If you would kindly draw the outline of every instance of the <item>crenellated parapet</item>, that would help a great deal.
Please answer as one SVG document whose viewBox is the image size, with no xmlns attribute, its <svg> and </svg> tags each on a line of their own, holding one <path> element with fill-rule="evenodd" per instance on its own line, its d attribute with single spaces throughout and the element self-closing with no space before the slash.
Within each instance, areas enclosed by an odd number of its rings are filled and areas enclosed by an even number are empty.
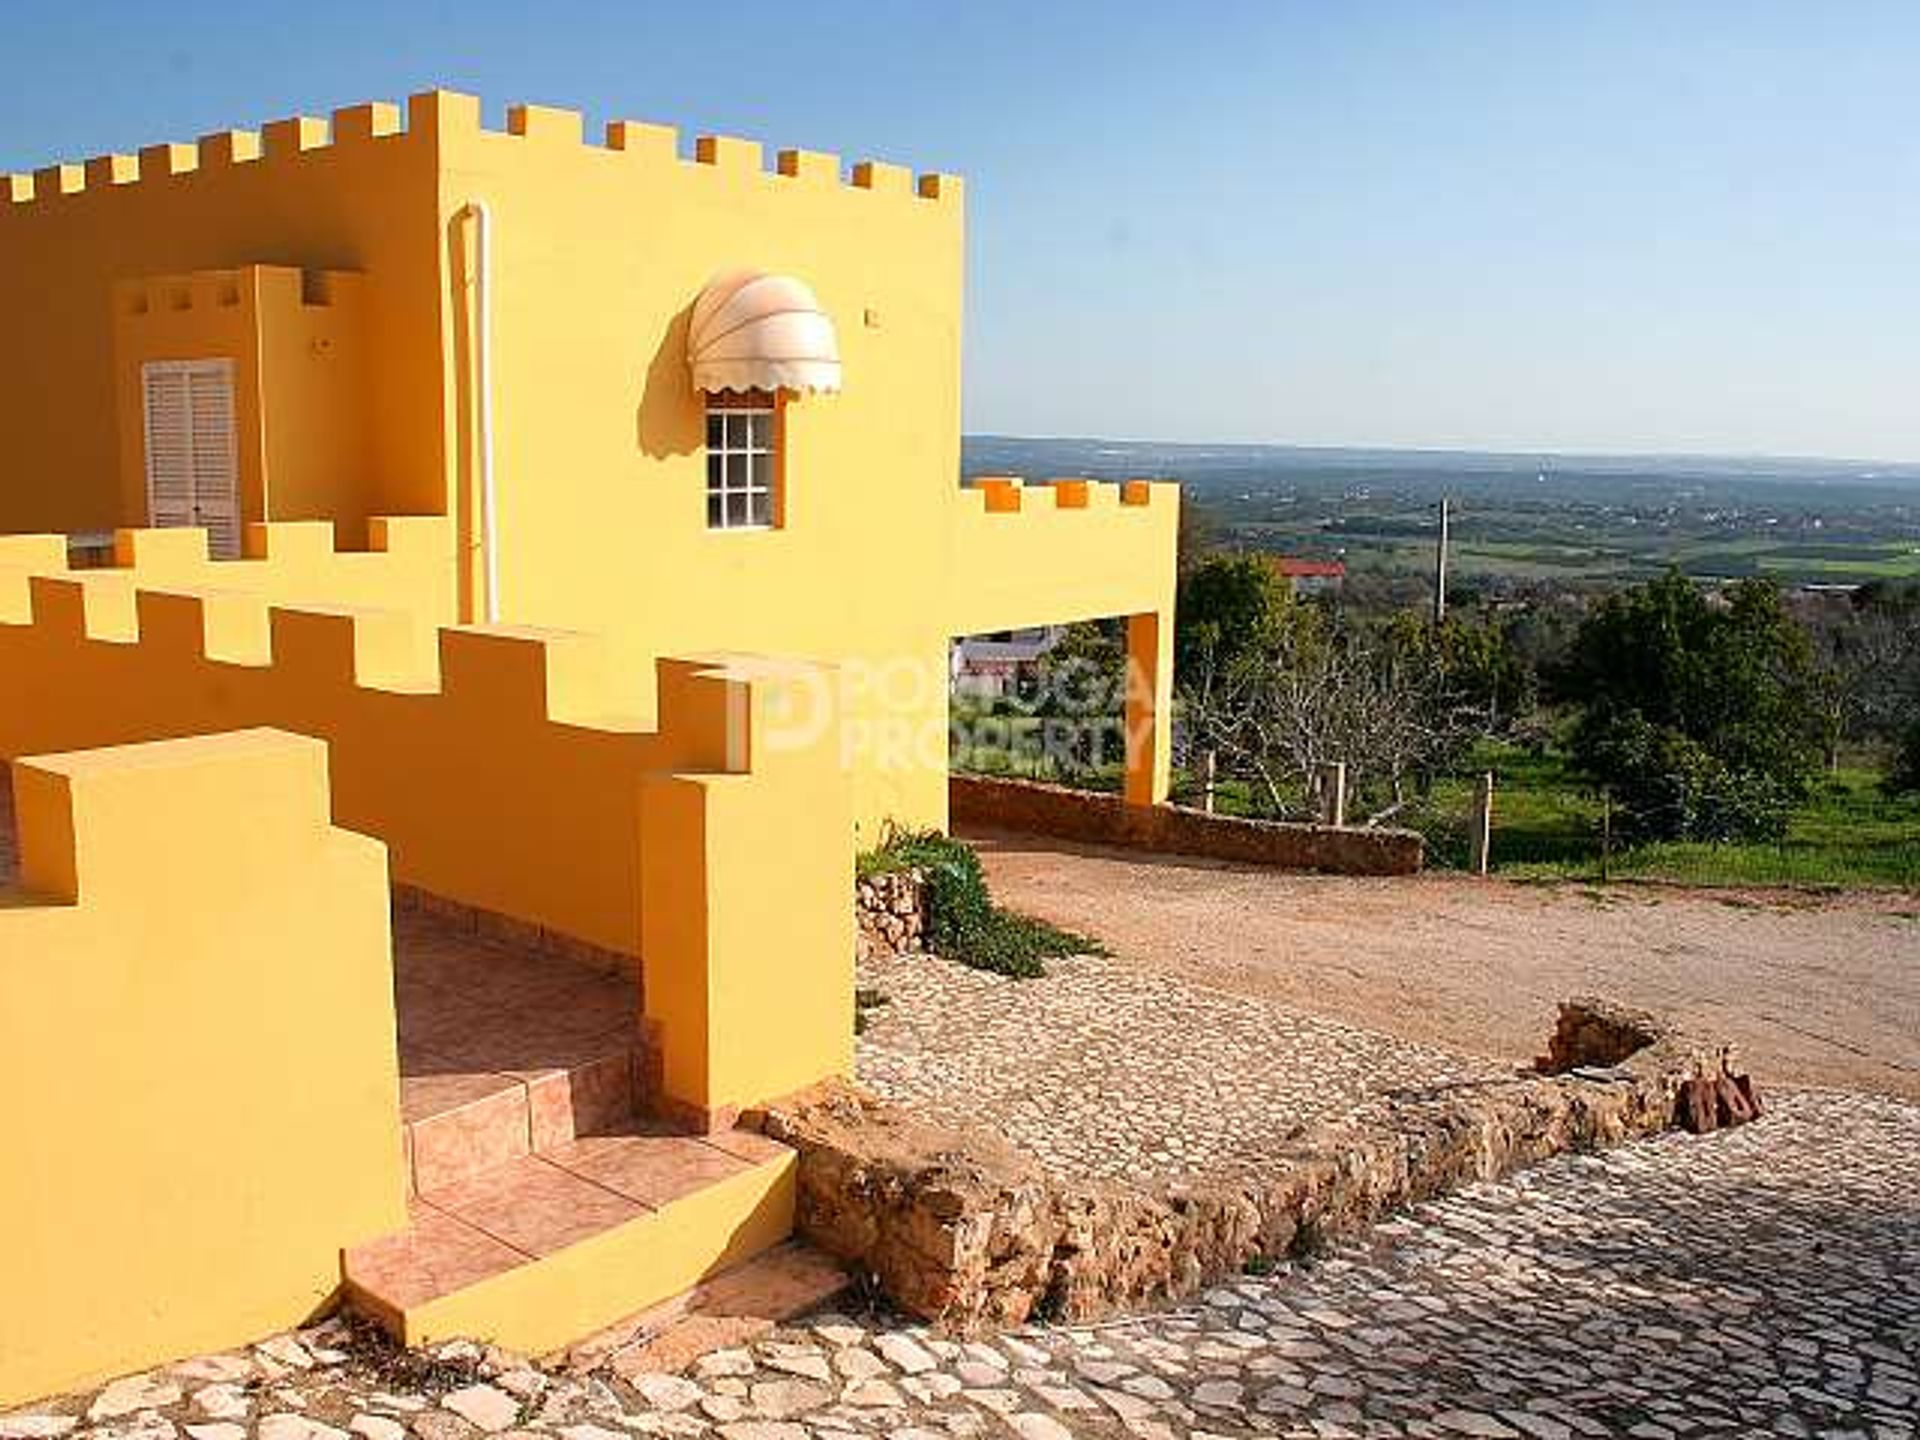
<svg viewBox="0 0 1920 1440">
<path fill-rule="evenodd" d="M 980 477 L 958 493 L 953 528 L 953 591 L 947 631 L 955 635 L 1163 610 L 1171 615 L 1174 553 L 1178 530 L 1179 488 L 1176 483 L 1140 480 L 1111 483 L 1076 477 L 1027 482 L 1017 477 Z"/>
<path fill-rule="evenodd" d="M 22 207 L 94 202 L 105 194 L 128 187 L 171 185 L 193 175 L 205 175 L 234 167 L 298 163 L 320 153 L 349 154 L 357 147 L 388 143 L 408 143 L 410 138 L 399 106 L 388 102 L 370 102 L 333 110 L 330 119 L 300 116 L 274 121 L 259 129 L 229 129 L 206 134 L 191 142 L 164 142 L 143 147 L 135 154 L 114 153 L 91 158 L 82 163 L 55 163 L 26 174 L 12 173 L 0 177 L 0 219 Z"/>
<path fill-rule="evenodd" d="M 414 617 L 426 627 L 452 621 L 457 604 L 452 521 L 443 516 L 390 516 L 371 519 L 366 550 L 339 549 L 332 521 L 265 522 L 246 526 L 243 559 L 215 559 L 210 556 L 207 531 L 200 526 L 116 530 L 110 566 L 73 570 L 66 537 L 59 535 L 0 535 L 0 621 L 24 615 L 29 577 L 81 576 L 97 595 L 127 598 L 95 601 L 103 615 L 115 604 L 130 617 L 132 589 L 205 588 L 282 604 L 338 604 L 380 608 Z"/>
<path fill-rule="evenodd" d="M 189 143 L 171 142 L 146 146 L 134 154 L 112 154 L 0 176 L 0 225 L 45 207 L 97 201 L 121 188 L 169 185 L 228 169 L 297 167 L 319 162 L 350 163 L 356 153 L 384 145 L 437 145 L 484 135 L 509 137 L 531 146 L 569 147 L 604 154 L 610 163 L 684 167 L 688 172 L 730 176 L 751 173 L 798 186 L 844 185 L 847 189 L 934 203 L 959 203 L 963 187 L 958 177 L 863 158 L 846 168 L 838 155 L 799 149 L 778 149 L 770 167 L 760 142 L 724 135 L 696 135 L 683 155 L 681 134 L 675 127 L 625 119 L 607 121 L 597 143 L 588 139 L 584 115 L 577 110 L 531 104 L 509 105 L 504 130 L 486 126 L 479 97 L 439 89 L 415 94 L 405 104 L 370 102 L 334 110 L 330 117 L 295 116 L 273 121 L 260 128 L 216 131 Z"/>
</svg>

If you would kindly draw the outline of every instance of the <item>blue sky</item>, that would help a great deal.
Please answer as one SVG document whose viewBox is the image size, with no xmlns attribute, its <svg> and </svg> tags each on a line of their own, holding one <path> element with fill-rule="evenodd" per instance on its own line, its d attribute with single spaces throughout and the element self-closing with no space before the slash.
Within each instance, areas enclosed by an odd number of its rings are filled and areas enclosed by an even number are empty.
<svg viewBox="0 0 1920 1440">
<path fill-rule="evenodd" d="M 5 0 L 8 85 L 0 89 L 0 168 L 18 169 L 443 84 L 482 93 L 494 113 L 519 98 L 727 133 L 965 173 L 971 204 L 965 421 L 971 430 L 1196 440 L 1920 457 L 1920 4 L 1527 3 L 915 4 L 496 4 L 478 0 L 284 7 L 256 3 L 90 4 Z"/>
</svg>

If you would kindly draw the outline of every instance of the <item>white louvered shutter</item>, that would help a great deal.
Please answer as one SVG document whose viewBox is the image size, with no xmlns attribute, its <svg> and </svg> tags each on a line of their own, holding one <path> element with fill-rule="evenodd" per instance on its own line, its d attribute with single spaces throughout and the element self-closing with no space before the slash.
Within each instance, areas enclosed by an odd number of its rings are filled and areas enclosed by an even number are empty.
<svg viewBox="0 0 1920 1440">
<path fill-rule="evenodd" d="M 198 525 L 207 528 L 210 553 L 217 558 L 234 558 L 241 553 L 232 361 L 218 360 L 148 362 L 142 369 L 145 414 L 146 470 L 150 524 L 156 527 Z"/>
</svg>

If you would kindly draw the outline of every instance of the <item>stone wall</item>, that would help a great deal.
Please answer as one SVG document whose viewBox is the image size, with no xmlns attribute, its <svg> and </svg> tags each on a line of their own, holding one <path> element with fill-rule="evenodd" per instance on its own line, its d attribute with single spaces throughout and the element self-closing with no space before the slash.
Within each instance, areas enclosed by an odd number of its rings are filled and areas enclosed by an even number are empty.
<svg viewBox="0 0 1920 1440">
<path fill-rule="evenodd" d="M 856 882 L 855 897 L 857 926 L 856 955 L 860 960 L 875 955 L 898 955 L 920 951 L 925 928 L 925 882 L 922 873 L 909 869 L 859 877 Z"/>
<path fill-rule="evenodd" d="M 1639 1012 L 1584 998 L 1565 1002 L 1548 1061 L 1506 1080 L 1393 1094 L 1379 1102 L 1365 1118 L 1276 1141 L 1272 1163 L 1258 1180 L 1149 1189 L 1051 1179 L 1037 1162 L 990 1133 L 935 1128 L 844 1085 L 833 1085 L 759 1116 L 766 1133 L 800 1150 L 798 1226 L 806 1238 L 865 1272 L 905 1310 L 961 1333 L 1044 1317 L 1080 1322 L 1126 1308 L 1179 1298 L 1244 1269 L 1251 1260 L 1301 1253 L 1362 1230 L 1389 1211 L 1569 1150 L 1607 1146 L 1663 1130 L 1684 1119 L 1685 1097 L 1699 1086 L 1735 1085 L 1751 1101 L 1751 1084 L 1733 1074 L 1729 1049 L 1682 1035 Z M 1632 1054 L 1612 1058 L 1626 1032 L 1645 1037 Z"/>
<path fill-rule="evenodd" d="M 1004 828 L 1097 844 L 1195 856 L 1280 868 L 1360 875 L 1405 875 L 1417 873 L 1423 865 L 1424 839 L 1416 832 L 1402 829 L 1341 827 L 1255 820 L 1218 815 L 1175 805 L 1133 806 L 1114 795 L 1023 780 L 955 774 L 949 779 L 950 812 L 953 823 Z"/>
</svg>

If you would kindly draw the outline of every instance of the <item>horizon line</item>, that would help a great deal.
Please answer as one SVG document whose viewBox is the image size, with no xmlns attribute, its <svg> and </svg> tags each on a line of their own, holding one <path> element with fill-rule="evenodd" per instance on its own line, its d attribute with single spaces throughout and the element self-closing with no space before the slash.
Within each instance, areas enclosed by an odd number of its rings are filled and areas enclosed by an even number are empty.
<svg viewBox="0 0 1920 1440">
<path fill-rule="evenodd" d="M 1904 458 L 1756 451 L 1516 448 L 1482 448 L 1426 444 L 1369 444 L 1236 440 L 1203 441 L 1074 434 L 1020 434 L 995 430 L 962 430 L 962 439 L 1071 442 L 1195 449 L 1278 450 L 1335 453 L 1368 452 L 1389 454 L 1475 456 L 1552 459 L 1772 461 L 1780 463 L 1888 467 L 1920 471 L 1920 457 Z"/>
</svg>

